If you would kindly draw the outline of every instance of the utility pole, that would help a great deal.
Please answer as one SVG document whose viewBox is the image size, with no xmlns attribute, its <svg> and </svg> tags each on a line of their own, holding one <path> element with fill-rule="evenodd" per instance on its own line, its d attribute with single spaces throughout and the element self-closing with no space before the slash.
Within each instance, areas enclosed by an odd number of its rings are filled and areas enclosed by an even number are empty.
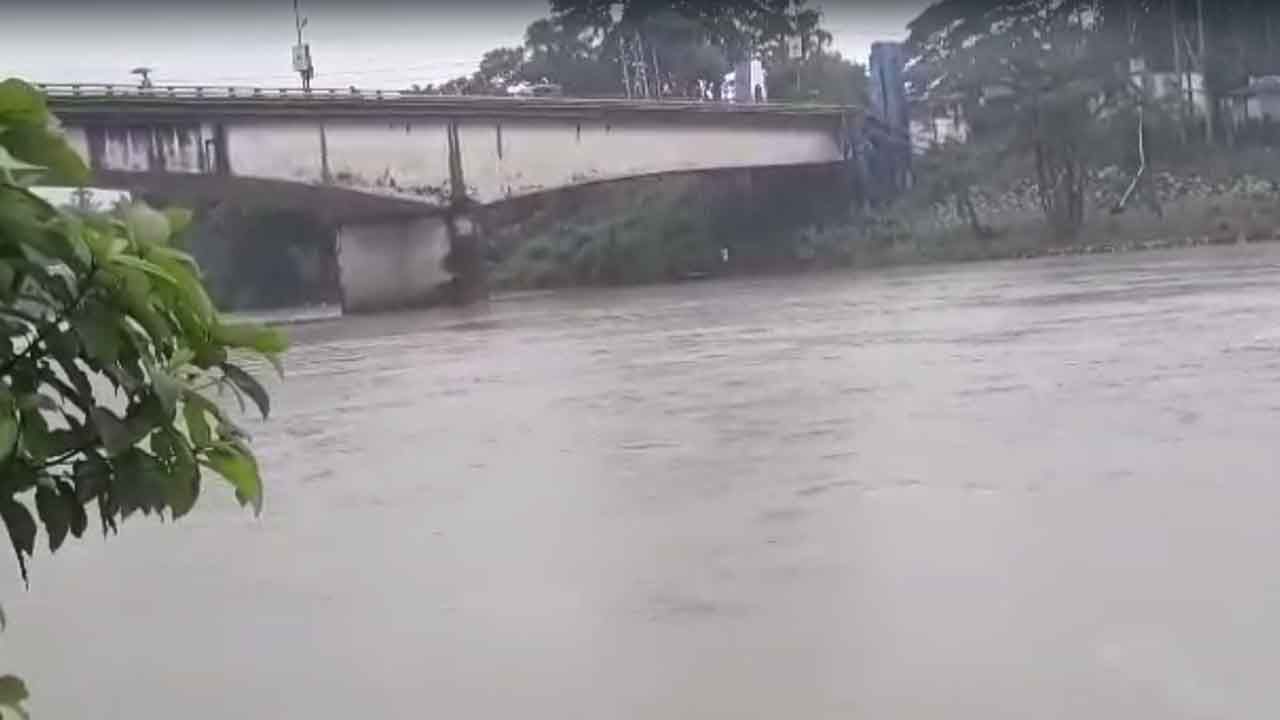
<svg viewBox="0 0 1280 720">
<path fill-rule="evenodd" d="M 1170 0 L 1170 18 L 1172 30 L 1174 71 L 1177 78 L 1178 113 L 1177 124 L 1178 134 L 1180 142 L 1185 145 L 1187 141 L 1187 89 L 1182 86 L 1190 81 L 1185 74 L 1182 54 L 1178 10 L 1178 0 Z"/>
<path fill-rule="evenodd" d="M 650 50 L 653 60 L 655 83 L 655 99 L 660 102 L 662 97 L 662 77 L 659 62 L 656 44 L 651 44 Z"/>
<path fill-rule="evenodd" d="M 299 0 L 293 0 L 293 5 L 295 17 L 296 44 L 293 48 L 293 68 L 300 75 L 304 92 L 309 92 L 311 88 L 311 80 L 314 75 L 314 67 L 312 63 L 309 46 L 303 42 L 303 36 L 302 32 L 307 23 L 307 19 L 301 16 L 299 10 Z"/>
<path fill-rule="evenodd" d="M 1275 67 L 1274 38 L 1271 11 L 1268 4 L 1264 4 L 1262 9 L 1264 16 L 1265 42 L 1266 50 L 1266 74 L 1273 74 L 1277 71 Z"/>
<path fill-rule="evenodd" d="M 1199 59 L 1202 87 L 1204 98 L 1206 123 L 1205 128 L 1207 145 L 1213 146 L 1215 137 L 1214 123 L 1216 107 L 1209 92 L 1208 73 L 1208 60 L 1206 48 L 1206 37 L 1204 19 L 1203 0 L 1197 0 L 1197 12 Z"/>
<path fill-rule="evenodd" d="M 632 85 L 628 65 L 630 62 L 625 35 L 618 34 L 619 56 L 622 76 L 625 93 L 627 99 L 632 99 Z"/>
<path fill-rule="evenodd" d="M 649 75 L 647 66 L 648 62 L 645 56 L 644 44 L 642 36 L 638 29 L 635 33 L 635 50 L 638 63 L 636 69 L 637 75 L 637 79 L 641 92 L 641 96 L 647 100 L 650 96 Z"/>
</svg>

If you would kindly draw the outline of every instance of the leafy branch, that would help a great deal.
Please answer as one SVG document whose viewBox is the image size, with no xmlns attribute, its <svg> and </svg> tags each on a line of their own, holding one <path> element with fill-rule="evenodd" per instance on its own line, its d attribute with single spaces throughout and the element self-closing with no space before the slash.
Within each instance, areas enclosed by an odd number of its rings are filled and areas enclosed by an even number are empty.
<svg viewBox="0 0 1280 720">
<path fill-rule="evenodd" d="M 173 519 L 186 515 L 197 502 L 206 471 L 225 480 L 241 503 L 260 513 L 264 496 L 259 468 L 245 433 L 206 391 L 226 385 L 252 400 L 265 418 L 269 411 L 269 396 L 258 380 L 229 359 L 236 350 L 256 353 L 278 367 L 288 342 L 277 330 L 225 321 L 212 306 L 195 260 L 172 243 L 192 217 L 185 211 L 158 211 L 139 203 L 124 206 L 113 216 L 72 214 L 54 207 L 29 189 L 38 180 L 83 186 L 89 173 L 58 131 L 40 93 L 19 80 L 0 81 L 0 329 L 5 355 L 0 365 L 0 515 L 25 583 L 40 527 L 55 553 L 69 537 L 81 538 L 89 526 L 87 507 L 93 503 L 104 534 L 116 531 L 120 523 L 138 514 Z M 9 710 L 25 717 L 26 686 L 15 676 L 0 677 L 0 713 Z"/>
</svg>

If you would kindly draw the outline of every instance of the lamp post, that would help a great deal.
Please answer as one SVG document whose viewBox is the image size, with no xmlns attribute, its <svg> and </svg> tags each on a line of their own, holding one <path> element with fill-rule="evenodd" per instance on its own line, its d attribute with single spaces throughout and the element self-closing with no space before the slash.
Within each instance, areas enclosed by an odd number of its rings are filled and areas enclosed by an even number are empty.
<svg viewBox="0 0 1280 720">
<path fill-rule="evenodd" d="M 292 54 L 293 68 L 301 77 L 303 90 L 309 92 L 311 88 L 311 80 L 314 75 L 314 68 L 311 58 L 309 45 L 303 42 L 303 36 L 302 32 L 307 23 L 307 18 L 300 16 L 298 0 L 293 0 L 293 4 L 295 19 L 296 41 Z"/>
<path fill-rule="evenodd" d="M 153 68 L 145 67 L 136 67 L 129 72 L 132 74 L 139 75 L 141 78 L 139 86 L 142 89 L 149 89 L 153 87 L 153 83 L 150 79 L 150 74 L 154 71 Z"/>
</svg>

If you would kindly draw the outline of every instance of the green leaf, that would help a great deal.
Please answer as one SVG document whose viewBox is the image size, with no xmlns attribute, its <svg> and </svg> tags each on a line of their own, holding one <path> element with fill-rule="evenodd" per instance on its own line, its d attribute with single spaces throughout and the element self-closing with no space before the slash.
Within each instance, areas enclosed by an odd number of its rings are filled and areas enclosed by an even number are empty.
<svg viewBox="0 0 1280 720">
<path fill-rule="evenodd" d="M 214 306 L 199 278 L 184 261 L 169 253 L 152 253 L 157 265 L 173 277 L 180 292 L 180 298 L 202 325 L 207 326 L 213 322 L 215 314 Z"/>
<path fill-rule="evenodd" d="M 0 145 L 0 168 L 11 170 L 34 171 L 44 171 L 44 167 L 25 162 L 14 157 L 4 146 Z"/>
<path fill-rule="evenodd" d="M 204 369 L 208 369 L 216 366 L 226 361 L 229 356 L 225 348 L 206 343 L 198 347 L 196 355 L 192 362 L 198 367 Z"/>
<path fill-rule="evenodd" d="M 0 383 L 0 465 L 10 458 L 16 446 L 19 436 L 19 427 L 15 412 L 15 406 L 13 398 L 8 389 Z"/>
<path fill-rule="evenodd" d="M 191 223 L 194 216 L 193 212 L 189 209 L 177 207 L 164 209 L 163 213 L 168 220 L 172 236 L 173 237 L 181 235 Z"/>
<path fill-rule="evenodd" d="M 202 463 L 223 477 L 235 488 L 237 499 L 243 504 L 251 504 L 256 515 L 261 513 L 263 500 L 262 486 L 256 461 L 249 455 L 237 449 L 220 448 L 209 451 Z"/>
<path fill-rule="evenodd" d="M 111 466 L 96 452 L 89 452 L 84 459 L 77 462 L 73 469 L 73 474 L 76 500 L 81 503 L 86 503 L 93 499 L 98 497 L 108 488 L 112 472 Z"/>
<path fill-rule="evenodd" d="M 138 439 L 124 422 L 109 410 L 101 407 L 94 407 L 90 414 L 91 422 L 109 455 L 115 457 L 130 449 Z"/>
<path fill-rule="evenodd" d="M 68 482 L 64 480 L 58 481 L 59 496 L 67 511 L 69 519 L 69 528 L 72 535 L 77 538 L 82 537 L 87 528 L 87 516 L 83 506 L 78 500 L 75 488 Z"/>
<path fill-rule="evenodd" d="M 9 78 L 0 83 L 0 124 L 11 127 L 21 125 L 44 127 L 49 121 L 49 115 L 44 97 L 37 89 L 29 84 L 15 78 Z"/>
<path fill-rule="evenodd" d="M 151 394 L 142 397 L 131 405 L 125 419 L 125 423 L 135 443 L 150 435 L 152 431 L 158 428 L 169 426 L 173 419 L 165 410 L 159 399 Z"/>
<path fill-rule="evenodd" d="M 37 392 L 25 395 L 17 402 L 21 411 L 36 410 L 44 410 L 52 412 L 58 411 L 59 407 L 57 401 L 42 393 Z M 44 366 L 40 366 L 40 373 L 41 377 L 45 377 Z"/>
<path fill-rule="evenodd" d="M 13 286 L 16 275 L 13 265 L 8 262 L 0 260 L 0 296 L 8 296 L 13 290 Z"/>
<path fill-rule="evenodd" d="M 246 323 L 224 323 L 219 322 L 210 329 L 214 341 L 233 347 L 251 349 L 264 354 L 278 354 L 288 350 L 288 340 L 286 335 L 277 329 Z"/>
<path fill-rule="evenodd" d="M 70 381 L 77 396 L 65 398 L 83 409 L 91 405 L 95 394 L 87 376 L 76 361 L 79 347 L 74 332 L 58 333 L 50 337 L 60 337 L 70 344 L 69 348 L 65 345 L 60 348 L 55 346 L 59 343 L 55 342 L 49 345 L 54 348 L 54 358 L 63 372 Z"/>
<path fill-rule="evenodd" d="M 169 473 L 166 485 L 166 500 L 171 512 L 173 519 L 178 519 L 190 512 L 197 500 L 199 492 L 199 467 L 186 438 L 171 429 L 166 428 L 153 435 L 151 444 L 153 452 L 168 465 Z"/>
<path fill-rule="evenodd" d="M 113 364 L 119 359 L 121 350 L 121 336 L 117 322 L 118 318 L 104 305 L 94 302 L 87 302 L 71 319 L 71 323 L 87 355 L 105 365 Z"/>
<path fill-rule="evenodd" d="M 47 438 L 47 457 L 56 457 L 88 447 L 93 441 L 93 437 L 87 427 L 77 425 L 73 420 L 71 429 L 58 429 L 50 431 Z"/>
<path fill-rule="evenodd" d="M 183 414 L 189 435 L 193 444 L 198 447 L 205 447 L 211 444 L 212 438 L 208 422 L 205 416 L 205 403 L 191 400 L 193 396 L 203 398 L 192 392 L 188 392 L 183 403 Z"/>
<path fill-rule="evenodd" d="M 69 254 L 69 260 L 74 260 L 79 268 L 88 268 L 93 261 L 92 253 L 84 239 L 83 232 L 83 223 L 73 215 L 63 215 L 64 226 L 63 231 L 59 233 L 61 239 L 67 247 Z"/>
<path fill-rule="evenodd" d="M 0 183 L 0 227 L 4 227 L 9 240 L 17 242 L 26 256 L 34 249 L 47 256 L 53 253 L 47 242 L 46 224 L 56 213 L 38 198 L 31 196 L 27 190 L 4 183 Z M 1 143 L 4 136 L 0 136 Z"/>
<path fill-rule="evenodd" d="M 38 462 L 43 460 L 49 456 L 49 447 L 50 443 L 48 426 L 43 416 L 37 408 L 28 408 L 20 411 L 21 437 L 20 447 L 29 455 L 31 460 Z"/>
<path fill-rule="evenodd" d="M 123 212 L 123 218 L 133 239 L 141 245 L 149 247 L 167 244 L 171 234 L 170 224 L 166 215 L 155 210 L 143 202 L 134 202 Z"/>
<path fill-rule="evenodd" d="M 38 126 L 17 126 L 9 128 L 0 138 L 0 145 L 7 147 L 16 158 L 47 168 L 49 172 L 40 180 L 44 184 L 82 186 L 89 182 L 90 174 L 88 168 L 59 132 Z"/>
<path fill-rule="evenodd" d="M 130 316 L 144 329 L 154 342 L 163 342 L 172 337 L 173 331 L 170 322 L 153 306 L 152 285 L 147 275 L 141 271 L 130 268 L 119 268 L 117 272 L 125 280 L 118 296 Z"/>
<path fill-rule="evenodd" d="M 36 492 L 36 503 L 37 511 L 48 535 L 50 551 L 55 553 L 64 541 L 70 529 L 70 514 L 58 491 L 41 485 Z"/>
<path fill-rule="evenodd" d="M 38 478 L 35 470 L 27 463 L 16 462 L 10 464 L 0 476 L 0 494 L 16 496 L 36 487 Z"/>
<path fill-rule="evenodd" d="M 171 261 L 184 267 L 194 275 L 199 276 L 199 266 L 197 261 L 191 254 L 184 251 L 170 247 L 156 247 L 149 251 L 148 256 L 156 259 L 157 262 L 163 262 L 167 264 Z"/>
<path fill-rule="evenodd" d="M 179 370 L 190 363 L 194 358 L 195 354 L 191 349 L 183 347 L 177 350 L 169 360 L 167 366 L 171 372 Z"/>
<path fill-rule="evenodd" d="M 0 677 L 0 707 L 6 707 L 12 710 L 24 720 L 29 720 L 29 715 L 21 705 L 29 698 L 29 693 L 24 682 L 18 677 L 11 675 Z"/>
<path fill-rule="evenodd" d="M 112 497 L 117 503 L 122 516 L 126 518 L 134 512 L 141 511 L 145 514 L 159 512 L 167 506 L 167 493 L 168 475 L 164 467 L 155 457 L 136 448 L 130 448 L 117 459 L 115 480 L 112 489 Z"/>
<path fill-rule="evenodd" d="M 161 267 L 147 260 L 124 253 L 120 253 L 109 259 L 109 264 L 117 266 L 135 269 L 162 280 L 174 286 L 181 286 L 180 281 Z"/>
<path fill-rule="evenodd" d="M 126 239 L 111 232 L 106 232 L 99 230 L 84 233 L 83 239 L 97 262 L 106 265 L 124 253 L 128 248 L 128 243 Z"/>
<path fill-rule="evenodd" d="M 258 408 L 264 419 L 269 418 L 270 408 L 270 399 L 268 393 L 254 377 L 240 368 L 230 363 L 222 363 L 220 367 L 229 381 L 250 397 Z"/>
<path fill-rule="evenodd" d="M 26 560 L 33 552 L 37 528 L 35 523 L 26 507 L 9 496 L 0 501 L 0 519 L 3 519 L 19 564 L 20 573 L 25 583 L 28 579 Z"/>
<path fill-rule="evenodd" d="M 172 421 L 177 409 L 177 402 L 182 389 L 182 385 L 179 380 L 162 368 L 150 368 L 152 385 L 156 397 L 159 401 L 168 421 Z"/>
</svg>

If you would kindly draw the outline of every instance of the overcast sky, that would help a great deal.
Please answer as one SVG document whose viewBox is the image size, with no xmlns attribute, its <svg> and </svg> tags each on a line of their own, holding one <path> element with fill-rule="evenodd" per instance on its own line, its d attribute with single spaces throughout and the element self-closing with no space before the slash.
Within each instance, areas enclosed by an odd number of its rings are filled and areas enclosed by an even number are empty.
<svg viewBox="0 0 1280 720">
<path fill-rule="evenodd" d="M 292 0 L 204 0 L 200 2 L 145 0 L 64 1 L 0 0 L 0 77 L 15 75 L 38 82 L 134 82 L 129 69 L 141 65 L 154 67 L 156 84 L 244 84 L 290 87 L 298 81 L 290 66 L 290 47 L 294 41 Z M 492 47 L 520 44 L 526 24 L 548 13 L 546 0 L 460 1 L 405 0 L 300 0 L 303 13 L 310 20 L 305 32 L 318 73 L 315 86 L 394 88 L 440 81 L 473 71 L 481 54 Z M 862 2 L 855 0 L 810 0 L 824 10 L 825 26 L 834 34 L 836 50 L 864 64 L 872 41 L 902 39 L 906 23 L 929 4 L 929 0 Z"/>
</svg>

